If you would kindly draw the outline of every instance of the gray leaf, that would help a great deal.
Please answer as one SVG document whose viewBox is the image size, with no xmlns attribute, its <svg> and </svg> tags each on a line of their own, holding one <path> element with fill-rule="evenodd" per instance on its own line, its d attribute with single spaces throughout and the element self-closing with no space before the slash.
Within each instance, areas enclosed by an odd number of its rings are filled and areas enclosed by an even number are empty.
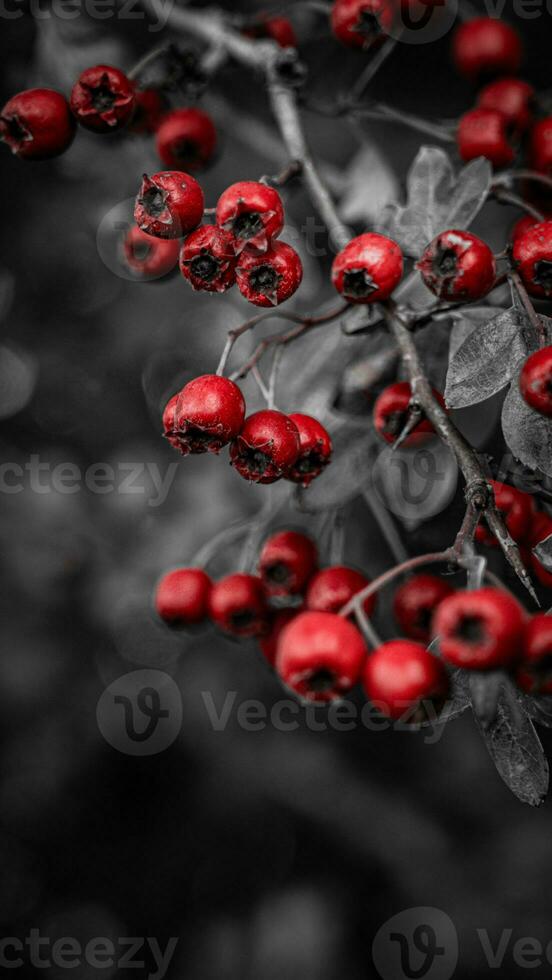
<svg viewBox="0 0 552 980">
<path fill-rule="evenodd" d="M 463 342 L 450 361 L 445 392 L 445 399 L 450 408 L 461 408 L 484 401 L 506 386 L 511 379 L 517 363 L 524 355 L 524 346 L 521 334 L 522 319 L 519 313 L 512 308 L 474 329 Z"/>
<path fill-rule="evenodd" d="M 533 552 L 547 571 L 552 572 L 552 535 L 551 535 L 539 543 L 536 548 L 533 549 Z"/>
<path fill-rule="evenodd" d="M 491 186 L 493 175 L 491 164 L 485 158 L 481 157 L 467 164 L 460 173 L 446 215 L 446 225 L 455 229 L 467 229 L 471 224 L 485 203 Z M 438 231 L 443 230 L 442 226 Z"/>
<path fill-rule="evenodd" d="M 533 469 L 540 469 L 543 473 L 552 476 L 552 421 L 537 413 L 526 404 L 521 395 L 517 378 L 512 384 L 504 402 L 502 413 L 502 425 L 504 438 L 509 448 L 515 457 L 527 466 Z"/>
<path fill-rule="evenodd" d="M 552 728 L 552 697 L 547 696 L 535 697 L 519 693 L 525 709 L 533 721 L 542 726 L 548 728 Z"/>
</svg>

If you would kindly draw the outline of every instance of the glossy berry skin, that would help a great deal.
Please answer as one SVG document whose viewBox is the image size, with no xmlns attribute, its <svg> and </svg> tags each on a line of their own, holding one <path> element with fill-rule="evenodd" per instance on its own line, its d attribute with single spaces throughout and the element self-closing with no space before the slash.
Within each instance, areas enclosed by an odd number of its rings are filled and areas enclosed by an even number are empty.
<svg viewBox="0 0 552 980">
<path fill-rule="evenodd" d="M 375 402 L 373 410 L 373 419 L 375 428 L 380 437 L 390 444 L 394 443 L 400 435 L 408 421 L 412 392 L 410 384 L 406 382 L 397 382 L 384 389 Z M 415 446 L 423 444 L 434 432 L 432 424 L 425 416 L 420 421 L 401 445 L 408 446 Z M 445 409 L 445 405 L 442 395 L 432 388 L 434 399 Z"/>
<path fill-rule="evenodd" d="M 497 110 L 484 108 L 476 108 L 465 113 L 460 120 L 457 132 L 457 144 L 460 157 L 464 162 L 468 162 L 479 157 L 483 156 L 496 168 L 506 167 L 514 161 L 515 151 L 511 144 L 507 117 Z"/>
<path fill-rule="evenodd" d="M 388 299 L 401 280 L 403 272 L 403 257 L 400 247 L 390 239 L 382 235 L 374 233 L 366 233 L 355 238 L 336 256 L 332 268 L 332 282 L 337 291 L 350 303 L 365 304 Z"/>
<path fill-rule="evenodd" d="M 181 169 L 191 173 L 201 172 L 213 159 L 217 144 L 217 135 L 214 123 L 208 114 L 196 108 L 180 108 L 166 113 L 162 118 L 156 133 L 156 146 L 158 155 L 165 166 L 170 169 Z"/>
<path fill-rule="evenodd" d="M 273 667 L 275 666 L 278 644 L 282 633 L 284 629 L 298 614 L 298 609 L 286 608 L 280 610 L 274 614 L 270 620 L 269 631 L 266 636 L 259 639 L 259 646 L 263 655 L 269 664 Z"/>
<path fill-rule="evenodd" d="M 155 597 L 155 607 L 158 614 L 167 624 L 174 626 L 184 626 L 198 623 L 207 617 L 209 596 L 212 588 L 212 582 L 208 575 L 200 568 L 182 568 L 170 572 L 163 576 L 157 587 Z"/>
<path fill-rule="evenodd" d="M 425 706 L 430 701 L 440 708 L 446 699 L 449 689 L 448 677 L 442 662 L 430 653 L 423 645 L 406 640 L 397 639 L 386 642 L 367 658 L 363 672 L 363 686 L 368 697 L 384 716 L 397 720 L 402 719 L 413 724 L 423 722 L 429 716 Z"/>
<path fill-rule="evenodd" d="M 59 156 L 71 145 L 75 132 L 75 122 L 65 98 L 58 92 L 48 89 L 31 89 L 18 93 L 5 104 L 0 113 L 0 138 L 11 150 L 14 155 L 26 160 L 42 160 Z"/>
<path fill-rule="evenodd" d="M 180 269 L 183 275 L 195 290 L 223 293 L 236 283 L 236 257 L 234 249 L 234 240 L 232 236 L 215 225 L 204 225 L 189 235 L 184 242 L 180 255 Z"/>
<path fill-rule="evenodd" d="M 269 39 L 275 41 L 281 48 L 293 47 L 297 47 L 297 38 L 292 25 L 288 18 L 279 16 L 263 16 L 254 24 L 249 25 L 242 31 L 245 36 L 256 39 Z"/>
<path fill-rule="evenodd" d="M 370 584 L 370 580 L 355 569 L 340 565 L 336 565 L 322 570 L 313 576 L 309 583 L 305 597 L 305 607 L 310 610 L 337 613 L 359 592 Z M 376 595 L 371 595 L 363 603 L 363 608 L 368 617 L 372 614 L 376 601 Z"/>
<path fill-rule="evenodd" d="M 522 659 L 515 676 L 518 686 L 528 694 L 537 695 L 552 695 L 552 617 L 545 614 L 537 614 L 528 621 L 523 634 L 522 645 Z"/>
<path fill-rule="evenodd" d="M 336 38 L 344 44 L 350 47 L 368 48 L 385 40 L 394 23 L 394 8 L 390 0 L 335 0 L 331 13 L 331 27 Z"/>
<path fill-rule="evenodd" d="M 360 631 L 349 621 L 332 613 L 307 611 L 297 615 L 282 631 L 277 648 L 276 669 L 284 684 L 303 699 L 312 702 L 327 703 L 344 697 L 359 680 L 366 656 L 366 646 Z"/>
<path fill-rule="evenodd" d="M 327 431 L 322 424 L 312 417 L 299 413 L 292 413 L 290 417 L 297 427 L 300 440 L 300 453 L 294 465 L 285 474 L 285 479 L 306 487 L 319 476 L 326 466 L 330 463 L 333 447 L 331 439 Z"/>
<path fill-rule="evenodd" d="M 437 609 L 434 619 L 433 634 L 440 636 L 440 649 L 443 659 L 454 666 L 475 670 L 487 670 L 510 666 L 520 656 L 520 648 L 525 619 L 524 612 L 516 600 L 507 592 L 493 588 L 483 588 L 468 592 L 458 592 L 443 601 Z"/>
<path fill-rule="evenodd" d="M 514 541 L 520 542 L 525 539 L 531 526 L 532 516 L 532 500 L 530 496 L 514 487 L 489 479 L 489 484 L 493 490 L 496 508 L 500 511 L 504 520 L 506 527 Z M 495 537 L 481 523 L 476 530 L 475 539 L 479 542 L 493 547 L 497 544 Z"/>
<path fill-rule="evenodd" d="M 171 272 L 177 266 L 180 248 L 179 242 L 172 240 L 162 240 L 148 235 L 137 227 L 133 225 L 126 234 L 123 241 L 123 260 L 126 267 L 138 279 L 146 281 L 160 278 Z"/>
<path fill-rule="evenodd" d="M 499 111 L 507 120 L 509 125 L 513 127 L 518 134 L 525 132 L 530 126 L 532 119 L 532 107 L 535 97 L 535 90 L 530 84 L 523 80 L 516 78 L 502 78 L 487 85 L 480 92 L 478 98 L 478 104 L 481 108 Z"/>
<path fill-rule="evenodd" d="M 528 405 L 540 414 L 546 417 L 552 417 L 552 347 L 548 346 L 531 354 L 524 364 L 520 374 L 519 384 L 521 393 L 524 400 Z"/>
<path fill-rule="evenodd" d="M 453 56 L 457 69 L 465 76 L 472 79 L 502 75 L 517 74 L 523 58 L 523 47 L 517 31 L 507 23 L 499 19 L 488 17 L 478 17 L 461 24 L 456 31 L 453 40 Z"/>
<path fill-rule="evenodd" d="M 181 237 L 195 229 L 200 223 L 203 217 L 204 203 L 203 191 L 198 183 L 191 175 L 178 171 L 164 171 L 149 177 L 144 174 L 142 184 L 136 200 L 134 212 L 135 221 L 140 229 L 153 236 L 165 239 L 172 239 Z"/>
<path fill-rule="evenodd" d="M 261 552 L 258 571 L 268 594 L 274 596 L 281 596 L 299 594 L 303 592 L 318 566 L 318 553 L 314 542 L 306 535 L 292 531 L 284 531 L 276 534 L 267 540 Z"/>
<path fill-rule="evenodd" d="M 200 454 L 207 452 L 217 453 L 239 433 L 245 416 L 245 404 L 242 393 L 236 384 L 229 379 L 215 375 L 203 375 L 189 382 L 179 394 L 175 410 L 174 429 L 171 433 L 172 439 L 177 442 L 179 450 L 183 455 Z"/>
<path fill-rule="evenodd" d="M 155 133 L 166 108 L 166 100 L 160 91 L 154 88 L 140 89 L 135 86 L 134 90 L 135 100 L 135 106 L 133 114 L 127 128 L 129 132 L 139 135 Z"/>
<path fill-rule="evenodd" d="M 523 236 L 528 229 L 539 223 L 539 219 L 527 214 L 520 218 L 514 225 L 510 233 L 510 241 L 513 243 L 519 238 Z"/>
<path fill-rule="evenodd" d="M 277 306 L 289 299 L 298 289 L 303 277 L 303 269 L 301 260 L 297 252 L 291 246 L 275 240 L 264 253 L 259 253 L 248 248 L 241 252 L 236 268 L 236 277 L 238 288 L 246 300 L 259 307 L 272 307 Z"/>
<path fill-rule="evenodd" d="M 533 515 L 532 523 L 528 535 L 528 540 L 530 551 L 529 562 L 533 573 L 540 583 L 540 584 L 549 589 L 552 589 L 552 573 L 548 572 L 539 560 L 532 552 L 534 548 L 548 537 L 552 535 L 552 518 L 548 515 L 540 512 Z"/>
<path fill-rule="evenodd" d="M 243 181 L 232 185 L 225 190 L 218 201 L 216 209 L 216 224 L 233 235 L 236 240 L 236 250 L 239 252 L 247 246 L 262 252 L 266 252 L 274 238 L 278 237 L 284 227 L 284 210 L 282 201 L 278 191 L 259 182 Z"/>
<path fill-rule="evenodd" d="M 298 429 L 289 417 L 278 411 L 266 409 L 252 414 L 246 419 L 240 432 L 234 440 L 230 449 L 231 463 L 243 479 L 262 484 L 270 484 L 279 480 L 296 461 L 300 448 Z"/>
<path fill-rule="evenodd" d="M 163 435 L 174 448 L 180 451 L 180 442 L 176 425 L 176 409 L 178 402 L 179 392 L 170 398 L 164 409 L 162 419 L 163 431 Z"/>
<path fill-rule="evenodd" d="M 535 224 L 515 240 L 512 250 L 512 258 L 515 266 L 528 292 L 534 297 L 541 298 L 552 296 L 552 221 L 546 221 Z"/>
<path fill-rule="evenodd" d="M 213 622 L 226 633 L 243 638 L 266 634 L 270 626 L 270 614 L 266 601 L 263 585 L 260 579 L 255 576 L 242 573 L 236 573 L 227 576 L 213 586 L 209 596 L 208 613 Z"/>
<path fill-rule="evenodd" d="M 496 279 L 496 264 L 492 251 L 481 239 L 466 231 L 448 230 L 437 236 L 426 249 L 417 265 L 426 286 L 440 299 L 450 301 L 472 301 L 484 297 L 492 288 Z"/>
<path fill-rule="evenodd" d="M 533 127 L 531 132 L 529 156 L 531 165 L 533 169 L 540 173 L 548 176 L 552 175 L 552 115 L 537 122 Z"/>
<path fill-rule="evenodd" d="M 442 600 L 453 594 L 455 590 L 442 578 L 426 573 L 422 573 L 409 579 L 398 588 L 394 596 L 393 605 L 394 616 L 402 631 L 408 638 L 426 643 L 431 640 L 431 626 L 432 618 L 437 607 Z"/>
<path fill-rule="evenodd" d="M 80 124 L 85 128 L 98 133 L 109 133 L 123 128 L 131 120 L 136 104 L 135 86 L 121 70 L 110 66 L 99 65 L 87 69 L 82 72 L 73 88 L 70 100 L 71 110 Z"/>
</svg>

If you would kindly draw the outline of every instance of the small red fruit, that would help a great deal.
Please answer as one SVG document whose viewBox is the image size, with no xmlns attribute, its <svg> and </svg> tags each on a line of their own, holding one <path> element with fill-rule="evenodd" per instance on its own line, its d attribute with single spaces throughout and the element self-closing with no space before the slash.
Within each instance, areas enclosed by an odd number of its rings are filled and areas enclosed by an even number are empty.
<svg viewBox="0 0 552 980">
<path fill-rule="evenodd" d="M 407 382 L 397 382 L 384 389 L 375 402 L 373 410 L 374 427 L 380 436 L 389 444 L 393 444 L 400 435 L 407 424 L 412 397 L 411 385 Z M 435 431 L 430 421 L 424 415 L 403 443 L 404 446 L 415 446 L 423 444 Z M 432 389 L 434 398 L 441 406 L 445 408 L 444 398 L 437 390 Z"/>
<path fill-rule="evenodd" d="M 70 101 L 71 108 L 78 121 L 83 127 L 98 133 L 107 133 L 123 128 L 130 120 L 134 112 L 136 103 L 135 86 L 123 72 L 116 68 L 104 65 L 97 65 L 82 72 L 72 90 Z"/>
<path fill-rule="evenodd" d="M 302 593 L 318 565 L 318 556 L 317 549 L 313 541 L 305 535 L 294 531 L 284 531 L 276 534 L 267 540 L 261 552 L 259 563 L 259 574 L 264 582 L 265 590 L 271 595 L 278 596 Z"/>
<path fill-rule="evenodd" d="M 519 382 L 522 397 L 528 405 L 540 414 L 547 417 L 552 417 L 552 347 L 549 346 L 538 350 L 529 356 L 525 362 L 521 371 Z"/>
<path fill-rule="evenodd" d="M 528 128 L 532 120 L 532 109 L 535 96 L 535 91 L 529 83 L 517 78 L 504 78 L 493 82 L 484 87 L 479 94 L 478 105 L 482 108 L 500 111 L 505 116 L 509 124 L 521 135 Z"/>
<path fill-rule="evenodd" d="M 492 288 L 496 279 L 496 264 L 493 253 L 484 241 L 466 231 L 448 230 L 436 237 L 427 247 L 417 265 L 426 286 L 440 299 L 451 301 L 472 301 L 484 297 Z"/>
<path fill-rule="evenodd" d="M 327 431 L 319 421 L 310 416 L 298 413 L 294 413 L 289 416 L 296 425 L 299 432 L 300 444 L 300 453 L 294 465 L 285 473 L 285 479 L 306 487 L 317 477 L 330 462 L 333 447 L 331 439 Z"/>
<path fill-rule="evenodd" d="M 184 242 L 180 256 L 180 268 L 183 275 L 195 290 L 223 293 L 236 283 L 236 259 L 233 236 L 214 225 L 205 225 L 190 234 Z"/>
<path fill-rule="evenodd" d="M 552 535 L 552 518 L 547 514 L 539 512 L 533 515 L 532 522 L 528 537 L 530 549 L 530 562 L 532 571 L 541 584 L 547 588 L 552 590 L 552 573 L 547 571 L 532 551 L 540 543 Z"/>
<path fill-rule="evenodd" d="M 530 143 L 530 160 L 532 168 L 538 172 L 548 176 L 552 175 L 552 115 L 536 123 L 532 129 Z"/>
<path fill-rule="evenodd" d="M 456 31 L 453 40 L 453 55 L 456 66 L 462 74 L 472 79 L 489 76 L 516 74 L 522 62 L 523 50 L 521 39 L 514 28 L 500 19 L 489 17 L 479 17 L 461 24 Z"/>
<path fill-rule="evenodd" d="M 512 163 L 515 157 L 515 151 L 510 142 L 510 134 L 507 117 L 497 110 L 485 108 L 476 108 L 465 113 L 460 120 L 457 132 L 457 143 L 460 156 L 465 163 L 479 157 L 485 157 L 494 167 L 499 168 L 507 166 Z"/>
<path fill-rule="evenodd" d="M 298 429 L 289 417 L 278 411 L 266 409 L 255 413 L 246 419 L 240 432 L 230 447 L 230 457 L 231 463 L 243 478 L 255 483 L 268 484 L 275 482 L 295 463 L 299 453 L 300 446 Z"/>
<path fill-rule="evenodd" d="M 331 13 L 331 27 L 336 38 L 348 46 L 368 48 L 383 41 L 392 29 L 395 16 L 394 4 L 388 0 L 335 0 Z"/>
<path fill-rule="evenodd" d="M 138 279 L 147 281 L 160 278 L 172 271 L 178 262 L 179 251 L 180 247 L 179 242 L 172 240 L 164 240 L 148 235 L 137 227 L 133 226 L 127 232 L 123 241 L 123 260 L 125 265 Z"/>
<path fill-rule="evenodd" d="M 142 89 L 135 87 L 134 91 L 135 97 L 135 106 L 133 114 L 128 126 L 128 131 L 138 135 L 154 133 L 166 108 L 166 102 L 164 97 L 158 89 L 152 88 Z"/>
<path fill-rule="evenodd" d="M 199 184 L 191 175 L 178 171 L 164 171 L 149 177 L 144 174 L 142 184 L 136 200 L 134 215 L 137 224 L 142 231 L 159 238 L 172 239 L 181 237 L 195 229 L 203 218 L 204 202 L 203 192 Z"/>
<path fill-rule="evenodd" d="M 310 610 L 337 613 L 358 593 L 364 589 L 370 584 L 370 580 L 355 569 L 344 566 L 333 566 L 322 570 L 313 576 L 308 586 L 305 598 L 305 607 Z M 376 601 L 377 596 L 373 595 L 364 600 L 362 607 L 368 617 L 372 614 Z"/>
<path fill-rule="evenodd" d="M 534 695 L 552 695 L 552 617 L 545 614 L 537 614 L 530 619 L 526 625 L 522 640 L 522 660 L 516 672 L 516 682 L 526 693 Z"/>
<path fill-rule="evenodd" d="M 520 218 L 514 225 L 510 233 L 510 239 L 513 244 L 519 237 L 520 239 L 528 229 L 539 223 L 540 220 L 528 214 Z"/>
<path fill-rule="evenodd" d="M 26 160 L 42 160 L 55 157 L 63 153 L 72 143 L 75 132 L 75 122 L 65 98 L 58 92 L 48 89 L 32 89 L 18 93 L 5 104 L 0 113 L 0 138 L 11 150 L 14 155 Z"/>
<path fill-rule="evenodd" d="M 194 108 L 181 108 L 165 113 L 157 129 L 156 140 L 157 152 L 164 165 L 168 168 L 180 169 L 193 173 L 203 170 L 211 161 L 215 153 L 217 142 L 217 133 L 211 117 L 201 110 Z"/>
<path fill-rule="evenodd" d="M 167 623 L 174 626 L 179 626 L 195 624 L 200 622 L 207 616 L 208 602 L 212 586 L 211 578 L 200 568 L 182 568 L 170 572 L 164 575 L 157 586 L 155 598 L 155 605 L 158 615 Z"/>
<path fill-rule="evenodd" d="M 532 517 L 532 500 L 530 496 L 514 487 L 489 479 L 489 484 L 493 490 L 496 507 L 501 513 L 511 537 L 517 542 L 523 541 L 528 533 L 531 525 Z M 497 544 L 495 537 L 480 523 L 477 528 L 475 537 L 478 542 L 493 546 Z"/>
<path fill-rule="evenodd" d="M 213 586 L 209 596 L 208 608 L 209 616 L 216 625 L 225 632 L 240 637 L 261 636 L 269 631 L 270 613 L 266 603 L 264 590 L 261 580 L 255 576 L 243 573 L 236 573 L 227 576 Z"/>
<path fill-rule="evenodd" d="M 552 221 L 545 221 L 533 225 L 522 235 L 515 240 L 512 250 L 513 261 L 525 286 L 531 295 L 540 298 L 552 296 Z"/>
<path fill-rule="evenodd" d="M 238 252 L 247 246 L 265 252 L 274 238 L 278 237 L 284 227 L 284 209 L 280 195 L 275 189 L 259 182 L 243 181 L 232 185 L 225 190 L 218 201 L 216 209 L 216 224 L 233 235 L 237 243 L 236 248 Z"/>
<path fill-rule="evenodd" d="M 427 705 L 430 701 L 440 709 L 445 702 L 449 689 L 448 677 L 442 662 L 434 656 L 420 644 L 400 639 L 386 642 L 367 658 L 363 673 L 363 685 L 368 698 L 375 704 L 383 715 L 395 720 L 403 718 L 407 722 L 416 724 L 425 721 L 430 714 L 427 710 Z"/>
<path fill-rule="evenodd" d="M 422 641 L 427 644 L 431 638 L 431 624 L 433 615 L 440 602 L 445 598 L 453 594 L 455 590 L 442 578 L 429 574 L 418 574 L 407 580 L 395 593 L 393 604 L 394 615 L 403 633 L 411 639 Z"/>
<path fill-rule="evenodd" d="M 443 659 L 454 666 L 475 670 L 486 670 L 509 666 L 520 654 L 520 648 L 525 619 L 524 613 L 518 602 L 507 592 L 493 588 L 484 588 L 473 591 L 459 592 L 443 600 L 437 609 L 434 620 L 433 634 L 440 636 L 440 648 Z"/>
<path fill-rule="evenodd" d="M 176 410 L 179 394 L 177 393 L 170 398 L 165 407 L 162 418 L 163 430 L 163 435 L 175 449 L 180 450 L 180 442 L 176 426 Z"/>
<path fill-rule="evenodd" d="M 229 379 L 215 375 L 203 375 L 189 382 L 179 394 L 175 410 L 174 427 L 170 434 L 183 455 L 204 453 L 208 452 L 217 453 L 239 433 L 245 416 L 245 404 L 242 393 L 236 384 Z"/>
<path fill-rule="evenodd" d="M 288 299 L 295 293 L 302 281 L 303 269 L 300 257 L 292 247 L 282 242 L 274 241 L 264 253 L 259 253 L 248 248 L 241 253 L 236 269 L 237 284 L 240 291 L 247 300 L 257 306 L 264 307 L 271 307 L 279 305 Z"/>
<path fill-rule="evenodd" d="M 332 268 L 332 281 L 337 291 L 349 302 L 363 304 L 385 300 L 390 296 L 402 278 L 403 270 L 403 257 L 400 247 L 387 237 L 374 233 L 366 233 L 355 238 L 336 256 Z"/>
<path fill-rule="evenodd" d="M 297 47 L 297 40 L 295 32 L 291 23 L 288 18 L 277 16 L 270 16 L 262 15 L 257 22 L 246 26 L 243 31 L 244 36 L 256 39 L 269 39 L 274 40 L 281 48 L 293 47 Z"/>
<path fill-rule="evenodd" d="M 337 615 L 326 612 L 304 612 L 299 614 L 286 626 L 281 634 L 277 649 L 276 668 L 284 684 L 305 700 L 325 703 L 342 698 L 358 682 L 367 652 L 364 640 L 359 630 L 349 621 Z"/>
<path fill-rule="evenodd" d="M 269 664 L 274 667 L 275 663 L 278 645 L 281 635 L 284 629 L 298 614 L 297 609 L 288 608 L 280 610 L 274 614 L 270 622 L 270 632 L 259 640 L 259 644 L 261 651 Z"/>
</svg>

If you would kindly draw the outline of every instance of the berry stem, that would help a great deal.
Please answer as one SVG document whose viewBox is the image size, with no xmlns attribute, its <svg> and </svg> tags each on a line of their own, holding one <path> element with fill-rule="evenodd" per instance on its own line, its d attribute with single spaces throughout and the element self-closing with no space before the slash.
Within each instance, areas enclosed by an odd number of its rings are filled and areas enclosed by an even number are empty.
<svg viewBox="0 0 552 980">
<path fill-rule="evenodd" d="M 541 319 L 537 313 L 530 297 L 517 271 L 513 270 L 509 274 L 509 278 L 512 284 L 515 288 L 529 319 L 532 326 L 535 330 L 539 339 L 539 344 L 541 348 L 547 346 L 547 341 L 546 330 Z"/>
<path fill-rule="evenodd" d="M 349 114 L 356 117 L 360 116 L 377 121 L 384 121 L 397 122 L 417 131 L 433 137 L 443 142 L 456 142 L 452 124 L 448 126 L 438 124 L 406 112 L 402 111 L 383 103 L 377 103 L 371 106 L 353 105 L 348 107 Z"/>
<path fill-rule="evenodd" d="M 491 193 L 499 203 L 509 204 L 522 210 L 539 221 L 543 221 L 544 217 L 539 210 L 516 194 L 501 185 L 493 185 Z"/>
<path fill-rule="evenodd" d="M 458 564 L 458 557 L 452 548 L 444 551 L 414 557 L 386 571 L 359 592 L 355 594 L 339 612 L 340 616 L 346 617 L 360 608 L 368 598 L 375 594 L 398 577 L 424 565 L 435 564 L 447 564 L 451 563 Z"/>
<path fill-rule="evenodd" d="M 397 44 L 398 39 L 389 37 L 368 63 L 352 87 L 346 99 L 347 103 L 353 104 L 362 97 L 370 83 L 376 74 L 393 52 Z"/>
</svg>

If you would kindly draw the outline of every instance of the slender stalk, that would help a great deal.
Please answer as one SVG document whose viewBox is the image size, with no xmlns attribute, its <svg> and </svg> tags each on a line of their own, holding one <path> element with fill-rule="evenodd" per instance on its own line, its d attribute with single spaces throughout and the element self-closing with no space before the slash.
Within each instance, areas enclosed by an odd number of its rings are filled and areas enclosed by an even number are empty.
<svg viewBox="0 0 552 980">
<path fill-rule="evenodd" d="M 352 87 L 347 98 L 353 103 L 360 99 L 376 74 L 393 52 L 397 44 L 397 39 L 389 37 L 370 60 Z"/>
<path fill-rule="evenodd" d="M 451 563 L 458 564 L 458 560 L 453 548 L 447 550 L 414 557 L 405 562 L 390 569 L 374 580 L 362 590 L 354 595 L 348 603 L 339 611 L 339 615 L 345 617 L 350 615 L 363 605 L 368 598 L 375 594 L 398 577 L 425 565 L 432 564 L 446 564 Z"/>
<path fill-rule="evenodd" d="M 402 111 L 383 103 L 378 103 L 371 106 L 356 105 L 349 107 L 349 113 L 357 117 L 360 116 L 377 121 L 391 121 L 400 123 L 407 127 L 431 136 L 443 142 L 455 142 L 455 137 L 450 128 L 438 124 L 406 112 Z"/>
<path fill-rule="evenodd" d="M 539 339 L 540 346 L 543 347 L 547 345 L 547 339 L 546 330 L 541 319 L 537 313 L 530 297 L 517 271 L 513 270 L 509 273 L 509 278 L 514 286 L 523 305 L 532 326 L 535 330 Z"/>
<path fill-rule="evenodd" d="M 526 201 L 518 195 L 501 186 L 495 186 L 492 190 L 493 195 L 499 202 L 517 207 L 536 219 L 538 221 L 543 221 L 544 217 L 542 213 L 530 203 Z"/>
</svg>

